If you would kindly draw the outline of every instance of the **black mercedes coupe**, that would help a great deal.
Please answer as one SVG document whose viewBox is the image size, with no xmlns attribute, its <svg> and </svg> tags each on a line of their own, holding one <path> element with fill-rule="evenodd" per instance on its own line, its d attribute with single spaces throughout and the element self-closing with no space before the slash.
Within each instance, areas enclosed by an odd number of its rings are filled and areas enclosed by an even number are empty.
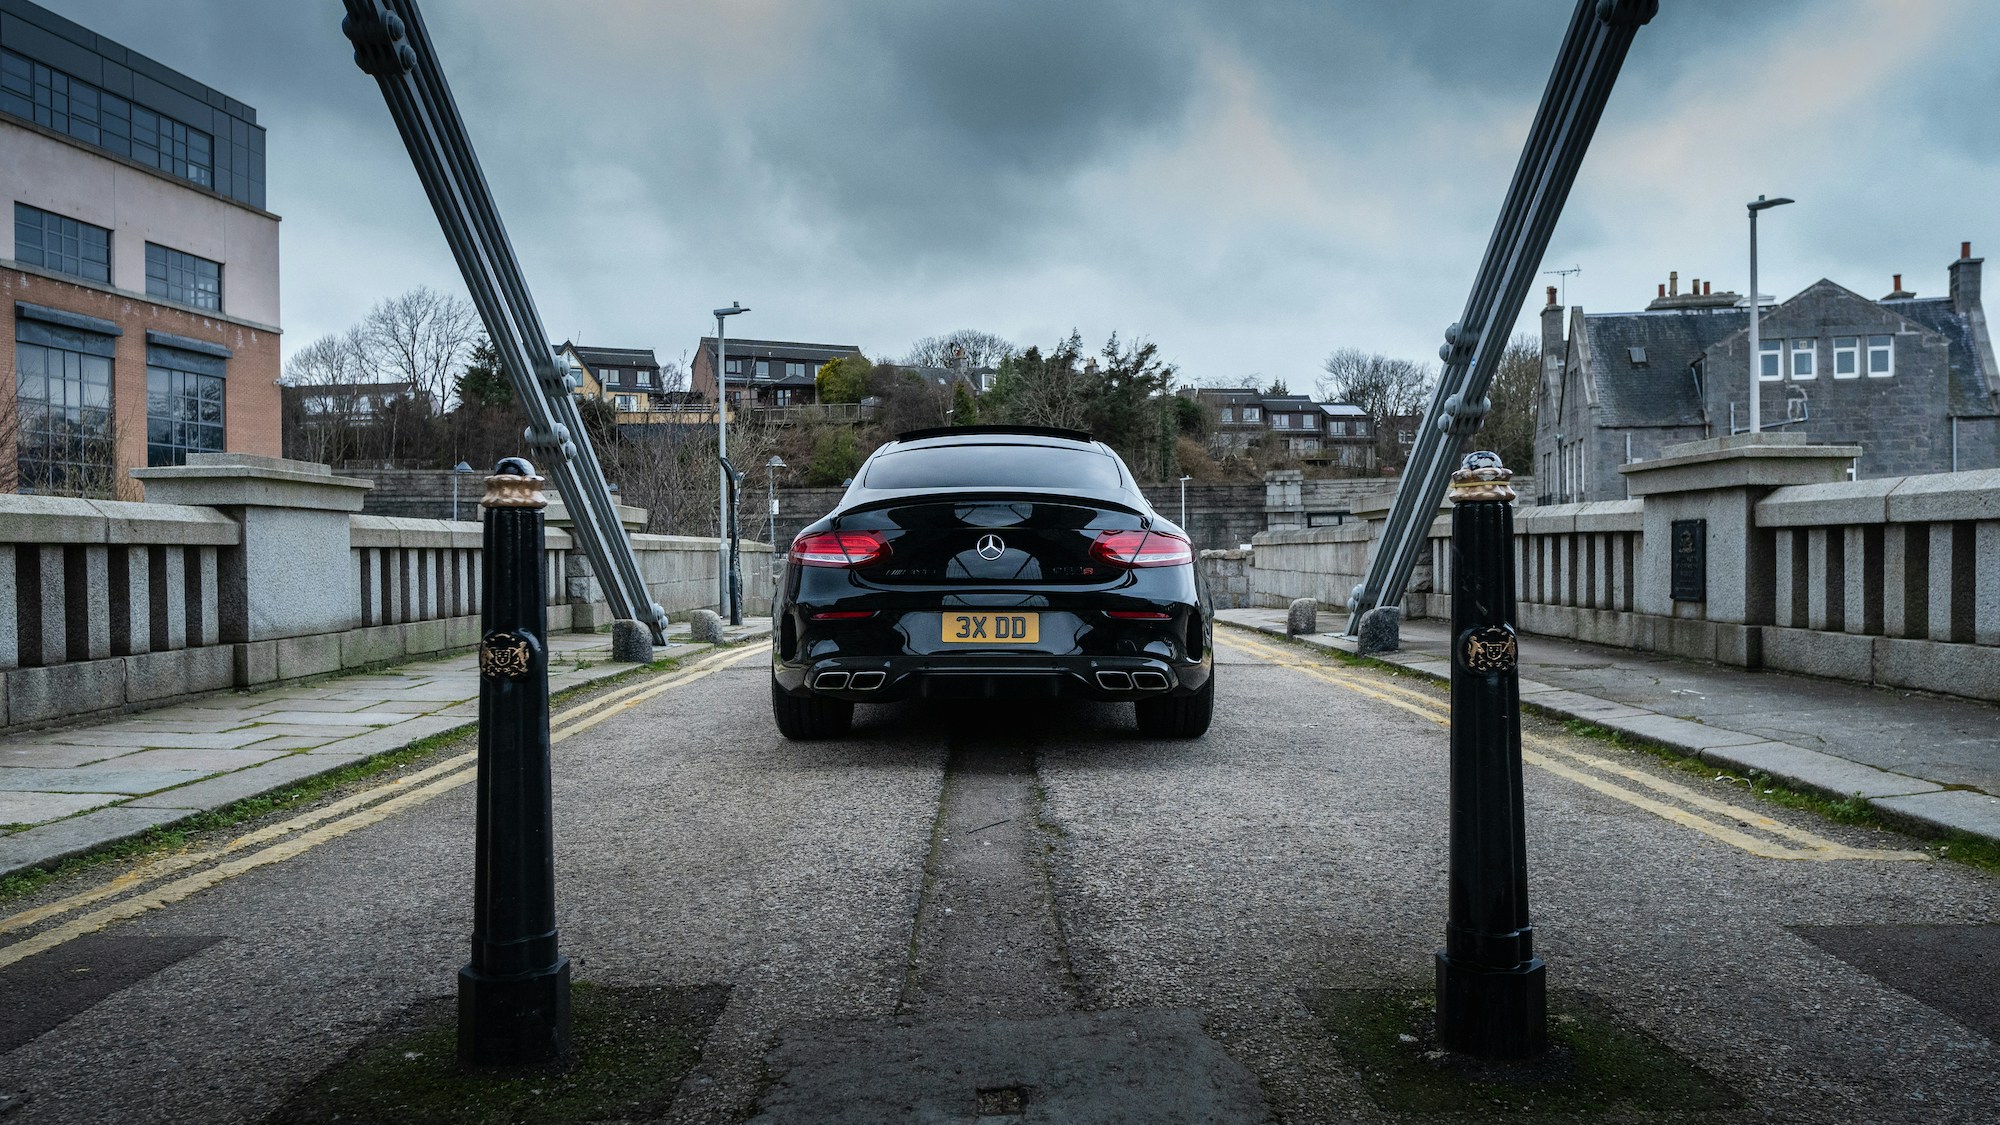
<svg viewBox="0 0 2000 1125">
<path fill-rule="evenodd" d="M 863 464 L 836 508 L 796 536 L 783 563 L 773 604 L 772 707 L 780 733 L 795 740 L 834 737 L 849 729 L 855 703 L 931 699 L 1076 698 L 1133 703 L 1140 732 L 1154 737 L 1195 738 L 1208 730 L 1214 699 L 1211 604 L 1187 534 L 1153 510 L 1116 452 L 1082 432 L 1043 428 L 976 426 L 906 433 L 880 447 Z"/>
</svg>

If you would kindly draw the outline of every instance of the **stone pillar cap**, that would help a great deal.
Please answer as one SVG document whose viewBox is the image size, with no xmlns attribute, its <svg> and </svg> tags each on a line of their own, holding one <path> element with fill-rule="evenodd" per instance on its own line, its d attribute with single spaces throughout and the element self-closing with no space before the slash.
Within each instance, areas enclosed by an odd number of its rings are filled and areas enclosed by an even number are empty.
<svg viewBox="0 0 2000 1125">
<path fill-rule="evenodd" d="M 1787 485 L 1823 483 L 1845 479 L 1848 467 L 1863 451 L 1859 445 L 1807 445 L 1804 434 L 1779 432 L 1724 436 L 1668 446 L 1660 458 L 1618 466 L 1626 477 L 1629 493 L 1634 498 L 1655 494 L 1749 487 L 1773 488 Z"/>
<path fill-rule="evenodd" d="M 329 465 L 243 453 L 190 453 L 186 465 L 133 469 L 130 475 L 143 483 L 148 502 L 227 507 L 260 507 L 316 509 L 345 512 L 361 511 L 363 494 L 373 488 L 373 481 L 334 475 Z"/>
</svg>

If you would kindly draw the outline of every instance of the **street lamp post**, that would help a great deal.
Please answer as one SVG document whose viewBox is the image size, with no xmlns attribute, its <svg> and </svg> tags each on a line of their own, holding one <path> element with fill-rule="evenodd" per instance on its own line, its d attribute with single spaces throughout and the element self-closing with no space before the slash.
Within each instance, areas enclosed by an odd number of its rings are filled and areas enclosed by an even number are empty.
<svg viewBox="0 0 2000 1125">
<path fill-rule="evenodd" d="M 1757 220 L 1759 211 L 1795 202 L 1789 198 L 1767 199 L 1761 193 L 1757 200 L 1747 204 L 1749 219 L 1749 332 L 1750 372 L 1748 418 L 1748 432 L 1755 434 L 1760 431 L 1761 378 L 1760 301 L 1758 289 L 1757 240 Z M 1779 375 L 1783 374 L 1782 352 L 1779 363 Z"/>
<path fill-rule="evenodd" d="M 1187 481 L 1192 478 L 1188 475 L 1183 475 L 1178 478 L 1180 485 L 1180 515 L 1179 524 L 1183 531 L 1187 531 L 1187 516 L 1186 495 Z"/>
<path fill-rule="evenodd" d="M 769 542 L 775 555 L 777 551 L 776 524 L 778 506 L 775 496 L 775 472 L 788 466 L 779 455 L 773 454 L 767 463 L 767 495 L 770 523 L 770 533 Z"/>
<path fill-rule="evenodd" d="M 717 324 L 715 375 L 717 394 L 716 410 L 717 414 L 719 474 L 718 510 L 718 611 L 724 615 L 732 614 L 730 572 L 733 560 L 728 543 L 731 520 L 729 471 L 727 465 L 727 419 L 725 318 L 750 311 L 737 301 L 729 307 L 712 310 Z"/>
</svg>

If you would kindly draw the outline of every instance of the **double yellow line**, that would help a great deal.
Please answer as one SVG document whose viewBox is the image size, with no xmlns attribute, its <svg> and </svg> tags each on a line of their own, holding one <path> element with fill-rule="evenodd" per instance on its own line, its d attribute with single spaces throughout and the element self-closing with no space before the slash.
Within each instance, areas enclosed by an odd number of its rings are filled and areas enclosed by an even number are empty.
<svg viewBox="0 0 2000 1125">
<path fill-rule="evenodd" d="M 1931 859 L 1924 851 L 1860 848 L 1842 844 L 1774 819 L 1757 810 L 1728 802 L 1622 762 L 1524 731 L 1523 762 L 1752 854 L 1769 859 L 1819 861 L 1840 860 L 1901 861 Z M 1449 703 L 1434 696 L 1378 677 L 1367 677 L 1308 659 L 1296 648 L 1218 631 L 1216 641 L 1221 645 L 1449 727 Z"/>
<path fill-rule="evenodd" d="M 120 921 L 172 904 L 238 875 L 293 858 L 320 845 L 423 804 L 476 780 L 477 751 L 469 751 L 279 823 L 254 830 L 211 849 L 174 854 L 150 861 L 98 887 L 0 920 L 0 935 L 17 932 L 109 899 L 119 900 L 0 949 L 0 969 Z M 717 653 L 683 669 L 627 686 L 551 716 L 551 742 L 559 743 L 655 697 L 766 653 L 763 645 Z M 144 892 L 121 898 L 129 892 L 150 886 Z"/>
</svg>

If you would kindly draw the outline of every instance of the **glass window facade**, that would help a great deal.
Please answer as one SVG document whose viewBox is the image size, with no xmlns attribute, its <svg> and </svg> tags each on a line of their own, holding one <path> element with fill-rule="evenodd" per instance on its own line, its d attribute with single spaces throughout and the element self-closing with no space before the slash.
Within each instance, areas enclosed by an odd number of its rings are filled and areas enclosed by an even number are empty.
<svg viewBox="0 0 2000 1125">
<path fill-rule="evenodd" d="M 110 230 L 18 203 L 15 207 L 15 256 L 19 261 L 84 279 L 108 284 L 110 280 Z"/>
<path fill-rule="evenodd" d="M 17 460 L 18 482 L 21 492 L 71 495 L 110 496 L 114 488 L 115 442 L 112 420 L 113 337 L 21 319 L 17 324 L 16 357 Z"/>
<path fill-rule="evenodd" d="M 214 185 L 214 136 L 11 51 L 0 50 L 0 109 L 43 126 L 112 151 L 205 187 Z"/>
<path fill-rule="evenodd" d="M 195 307 L 220 311 L 222 307 L 222 265 L 216 262 L 149 242 L 146 246 L 147 295 Z"/>
<path fill-rule="evenodd" d="M 184 465 L 188 453 L 223 451 L 226 361 L 222 358 L 151 344 L 147 359 L 147 457 L 149 466 Z"/>
</svg>

